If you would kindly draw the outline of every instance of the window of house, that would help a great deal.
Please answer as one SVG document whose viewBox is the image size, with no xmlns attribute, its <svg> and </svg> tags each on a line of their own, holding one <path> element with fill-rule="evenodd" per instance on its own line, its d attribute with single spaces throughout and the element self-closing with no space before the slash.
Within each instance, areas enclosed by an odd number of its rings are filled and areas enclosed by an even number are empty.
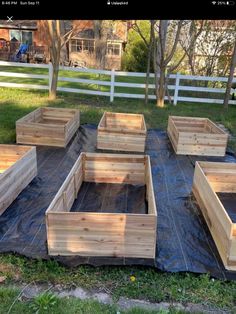
<svg viewBox="0 0 236 314">
<path fill-rule="evenodd" d="M 13 30 L 10 30 L 10 40 L 12 40 L 14 38 L 21 43 L 28 43 L 30 45 L 34 44 L 33 43 L 33 35 L 32 31 Z"/>
<path fill-rule="evenodd" d="M 71 52 L 85 52 L 94 53 L 95 49 L 95 42 L 94 40 L 86 39 L 74 39 L 70 41 Z"/>
<path fill-rule="evenodd" d="M 28 45 L 32 45 L 33 43 L 33 33 L 29 31 L 23 31 L 21 32 L 22 36 L 21 34 L 22 38 L 22 43 L 28 43 Z"/>
<path fill-rule="evenodd" d="M 71 40 L 70 41 L 70 51 L 73 52 L 85 52 L 94 53 L 95 51 L 95 40 L 93 39 L 73 39 Z M 121 54 L 121 43 L 112 43 L 108 42 L 107 45 L 107 55 L 112 56 L 120 56 Z"/>
<path fill-rule="evenodd" d="M 119 43 L 108 43 L 107 46 L 107 55 L 112 56 L 120 56 L 121 54 L 121 44 Z"/>
<path fill-rule="evenodd" d="M 81 40 L 74 39 L 70 41 L 70 48 L 71 52 L 81 52 L 82 50 L 82 40 Z"/>
</svg>

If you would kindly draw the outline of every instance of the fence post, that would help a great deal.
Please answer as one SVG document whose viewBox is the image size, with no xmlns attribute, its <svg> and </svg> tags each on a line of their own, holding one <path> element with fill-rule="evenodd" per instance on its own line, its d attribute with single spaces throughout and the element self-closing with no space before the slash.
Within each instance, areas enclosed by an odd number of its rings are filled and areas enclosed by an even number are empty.
<svg viewBox="0 0 236 314">
<path fill-rule="evenodd" d="M 115 75 L 115 71 L 113 68 L 111 71 L 111 78 L 110 93 L 110 102 L 113 102 L 114 98 L 114 91 Z"/>
<path fill-rule="evenodd" d="M 53 71 L 53 67 L 51 62 L 49 62 L 48 66 L 49 66 L 48 70 L 49 68 L 48 76 L 49 74 L 49 91 L 50 93 L 52 83 Z"/>
<path fill-rule="evenodd" d="M 180 80 L 180 73 L 177 73 L 176 76 L 175 84 L 174 99 L 174 103 L 172 104 L 177 105 L 178 97 L 179 84 Z"/>
</svg>

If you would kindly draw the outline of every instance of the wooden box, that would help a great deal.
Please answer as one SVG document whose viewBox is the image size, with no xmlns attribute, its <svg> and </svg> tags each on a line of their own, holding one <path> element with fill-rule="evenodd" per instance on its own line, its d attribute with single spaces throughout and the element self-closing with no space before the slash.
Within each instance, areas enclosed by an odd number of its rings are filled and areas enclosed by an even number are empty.
<svg viewBox="0 0 236 314">
<path fill-rule="evenodd" d="M 193 185 L 193 193 L 201 209 L 205 219 L 216 245 L 224 265 L 227 270 L 236 270 L 236 203 L 235 198 L 236 194 L 236 163 L 204 162 L 196 162 Z M 225 205 L 222 200 L 222 193 L 226 194 L 234 199 L 232 208 Z M 233 214 L 235 219 L 232 220 Z"/>
<path fill-rule="evenodd" d="M 142 114 L 129 114 L 119 113 L 105 112 L 98 126 L 97 139 L 97 149 L 103 149 L 120 151 L 141 152 L 145 152 L 145 144 L 147 132 L 144 117 Z"/>
<path fill-rule="evenodd" d="M 0 214 L 2 214 L 16 198 L 20 193 L 32 180 L 37 174 L 36 148 L 32 147 L 12 145 L 7 145 L 1 144 L 0 147 Z"/>
<path fill-rule="evenodd" d="M 80 124 L 80 114 L 79 110 L 75 109 L 55 108 L 46 107 L 42 107 L 35 110 L 17 121 L 16 122 L 16 137 L 17 143 L 49 146 L 66 147 L 72 137 L 78 128 Z"/>
<path fill-rule="evenodd" d="M 221 156 L 225 155 L 226 148 L 227 146 L 228 134 L 223 131 L 210 120 L 206 118 L 197 118 L 174 116 L 169 116 L 167 132 L 170 140 L 176 154 L 191 155 Z"/>
<path fill-rule="evenodd" d="M 124 257 L 145 258 L 155 258 L 156 236 L 156 227 L 157 215 L 153 187 L 150 161 L 149 156 L 141 155 L 137 155 L 81 153 L 69 174 L 48 208 L 46 212 L 47 235 L 48 251 L 50 255 L 66 255 Z M 148 214 L 135 214 L 92 212 L 69 212 L 79 191 L 83 181 L 87 182 L 106 183 L 146 184 L 146 198 L 148 205 Z"/>
</svg>

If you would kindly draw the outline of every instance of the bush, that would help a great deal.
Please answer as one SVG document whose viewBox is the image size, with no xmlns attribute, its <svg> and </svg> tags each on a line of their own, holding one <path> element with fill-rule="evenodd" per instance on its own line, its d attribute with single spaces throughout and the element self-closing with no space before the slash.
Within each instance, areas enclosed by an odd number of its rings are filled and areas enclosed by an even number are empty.
<svg viewBox="0 0 236 314">
<path fill-rule="evenodd" d="M 148 55 L 148 49 L 143 40 L 135 29 L 130 29 L 128 35 L 128 42 L 123 55 L 122 60 L 122 69 L 127 71 L 134 72 L 146 72 L 147 63 Z M 150 22 L 148 21 L 142 20 L 144 21 L 139 21 L 137 22 L 142 33 L 146 40 L 149 42 L 150 30 Z M 153 71 L 152 64 L 151 66 L 151 71 Z"/>
<path fill-rule="evenodd" d="M 148 51 L 147 47 L 146 46 L 143 41 L 139 41 L 135 43 L 134 44 L 130 50 L 130 51 L 124 53 L 122 60 L 122 68 L 127 71 L 134 72 L 146 72 L 147 65 Z"/>
</svg>

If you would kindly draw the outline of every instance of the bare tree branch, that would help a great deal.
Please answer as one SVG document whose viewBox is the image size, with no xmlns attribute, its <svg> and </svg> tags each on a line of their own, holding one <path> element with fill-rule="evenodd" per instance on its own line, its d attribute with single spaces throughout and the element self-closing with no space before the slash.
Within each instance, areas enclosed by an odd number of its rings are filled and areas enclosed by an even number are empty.
<svg viewBox="0 0 236 314">
<path fill-rule="evenodd" d="M 171 99 L 168 89 L 168 85 L 169 73 L 177 69 L 183 61 L 189 52 L 189 50 L 193 48 L 195 40 L 202 30 L 203 21 L 199 30 L 197 32 L 194 28 L 195 24 L 189 21 L 180 20 L 175 22 L 166 20 L 161 20 L 158 27 L 153 28 L 156 30 L 158 29 L 158 38 L 156 38 L 154 47 L 153 48 L 154 66 L 156 85 L 157 106 L 163 107 L 164 105 L 165 94 L 166 92 L 170 103 Z M 177 49 L 178 45 L 181 41 L 182 39 L 182 44 L 185 48 L 180 58 L 171 65 L 169 66 L 170 62 L 172 61 Z M 173 23 L 177 23 L 176 25 Z"/>
<path fill-rule="evenodd" d="M 174 54 L 176 50 L 180 35 L 181 29 L 183 25 L 183 21 L 181 20 L 179 21 L 178 21 L 176 34 L 175 37 L 174 43 L 172 47 L 172 49 L 168 56 L 166 57 L 165 61 L 165 65 L 167 65 L 173 57 Z"/>
<path fill-rule="evenodd" d="M 148 48 L 150 43 L 149 44 L 142 32 L 136 20 L 132 27 L 140 36 L 144 42 L 147 48 Z"/>
</svg>

